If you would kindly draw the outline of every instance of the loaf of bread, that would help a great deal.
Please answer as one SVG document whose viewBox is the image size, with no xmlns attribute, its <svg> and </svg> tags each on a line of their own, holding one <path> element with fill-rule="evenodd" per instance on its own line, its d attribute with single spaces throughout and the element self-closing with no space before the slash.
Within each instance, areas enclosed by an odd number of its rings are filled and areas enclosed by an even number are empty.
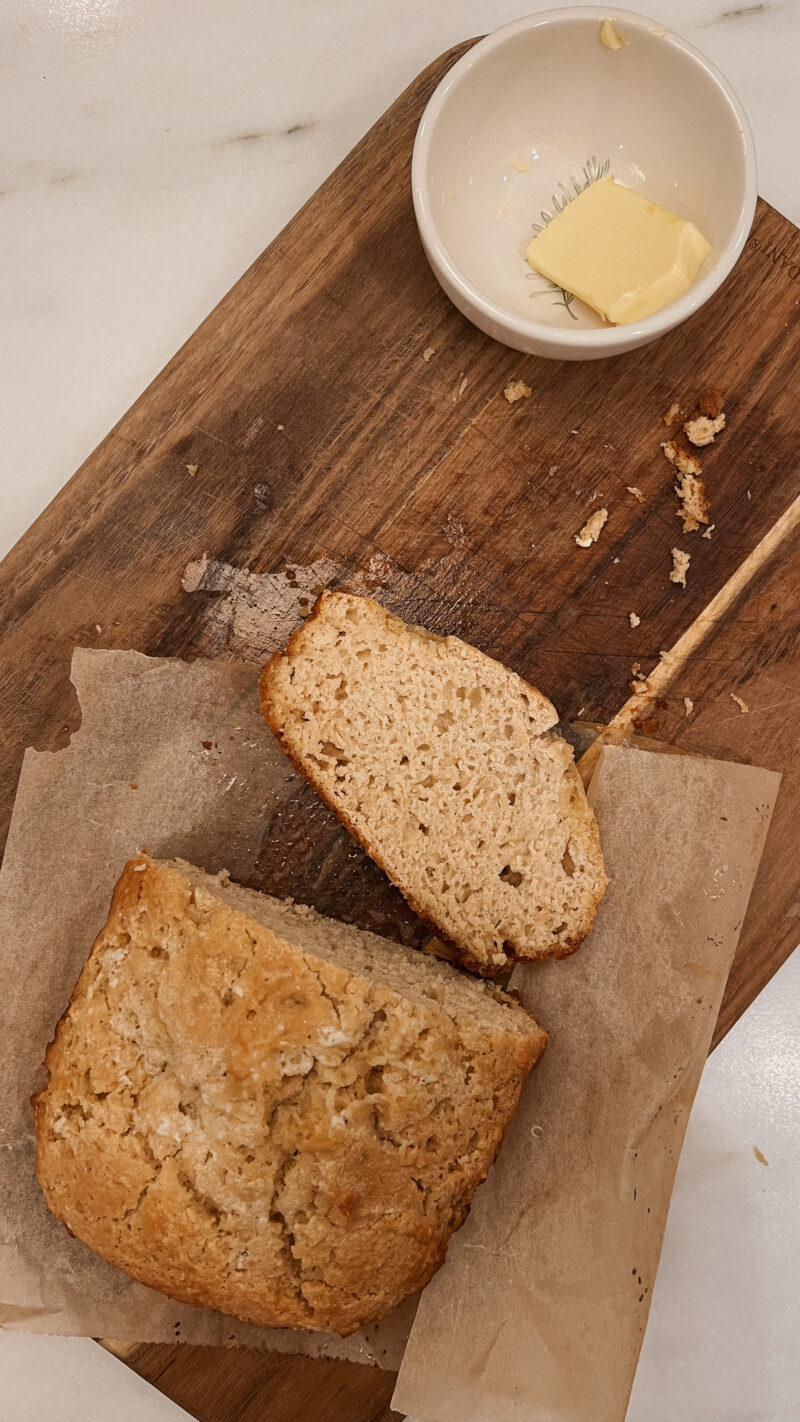
<svg viewBox="0 0 800 1422">
<path fill-rule="evenodd" d="M 432 1277 L 498 1149 L 526 1075 L 545 1047 L 546 1034 L 514 999 L 429 957 L 177 862 L 154 861 L 144 854 L 124 867 L 106 925 L 97 939 L 47 1054 L 48 1084 L 34 1097 L 38 1177 L 49 1208 L 82 1242 L 131 1276 L 181 1301 L 214 1307 L 253 1323 L 348 1333 L 381 1316 Z"/>
<path fill-rule="evenodd" d="M 265 668 L 260 685 L 264 715 L 289 757 L 404 895 L 412 907 L 468 968 L 490 977 L 514 962 L 564 956 L 577 948 L 590 929 L 606 884 L 598 832 L 568 745 L 552 728 L 558 719 L 551 702 L 517 675 L 454 636 L 441 638 L 404 623 L 367 598 L 324 591 L 307 621 Z"/>
</svg>

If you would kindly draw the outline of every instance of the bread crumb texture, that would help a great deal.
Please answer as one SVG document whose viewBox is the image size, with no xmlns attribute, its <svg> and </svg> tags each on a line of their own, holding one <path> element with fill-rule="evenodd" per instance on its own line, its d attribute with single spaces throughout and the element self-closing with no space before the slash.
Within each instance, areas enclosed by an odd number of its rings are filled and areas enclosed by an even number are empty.
<svg viewBox="0 0 800 1422">
<path fill-rule="evenodd" d="M 661 446 L 665 456 L 675 467 L 682 476 L 690 475 L 699 477 L 702 471 L 702 465 L 697 455 L 692 452 L 687 441 L 684 436 L 680 435 L 673 439 L 663 442 Z"/>
<path fill-rule="evenodd" d="M 722 414 L 724 401 L 723 393 L 717 388 L 713 387 L 706 390 L 699 397 L 697 404 L 697 413 L 713 420 L 718 418 Z"/>
<path fill-rule="evenodd" d="M 601 508 L 594 513 L 583 526 L 578 534 L 574 535 L 575 541 L 579 547 L 586 548 L 597 542 L 608 517 L 608 512 L 607 508 Z"/>
<path fill-rule="evenodd" d="M 184 865 L 141 858 L 125 866 L 108 916 L 47 1054 L 49 1082 L 35 1099 L 38 1177 L 51 1211 L 98 1254 L 145 1284 L 191 1304 L 212 1306 L 256 1324 L 349 1333 L 424 1285 L 443 1260 L 449 1234 L 463 1222 L 475 1189 L 488 1170 L 516 1105 L 523 1079 L 544 1048 L 547 1036 L 524 1009 L 498 990 L 423 955 Z"/>
<path fill-rule="evenodd" d="M 684 424 L 684 432 L 691 443 L 697 447 L 703 447 L 713 443 L 717 433 L 724 429 L 726 422 L 724 412 L 715 419 L 711 419 L 706 416 L 700 415 L 691 419 Z"/>
<path fill-rule="evenodd" d="M 674 487 L 682 505 L 676 514 L 682 518 L 683 532 L 695 531 L 701 524 L 707 525 L 709 518 L 709 505 L 705 485 L 703 479 L 690 474 L 683 474 Z"/>
<path fill-rule="evenodd" d="M 691 559 L 690 555 L 677 548 L 671 549 L 672 563 L 672 568 L 669 575 L 670 581 L 680 585 L 686 589 L 686 576 Z"/>
<path fill-rule="evenodd" d="M 411 905 L 468 967 L 490 976 L 515 961 L 566 955 L 588 934 L 606 883 L 596 823 L 586 799 L 570 746 L 552 730 L 558 716 L 550 702 L 520 677 L 454 636 L 443 638 L 404 623 L 367 598 L 327 592 L 318 599 L 314 615 L 269 662 L 260 681 L 265 718 L 296 765 L 403 893 Z"/>
<path fill-rule="evenodd" d="M 519 378 L 510 382 L 504 389 L 504 396 L 508 403 L 512 404 L 524 398 L 529 398 L 532 393 L 532 388 Z"/>
</svg>

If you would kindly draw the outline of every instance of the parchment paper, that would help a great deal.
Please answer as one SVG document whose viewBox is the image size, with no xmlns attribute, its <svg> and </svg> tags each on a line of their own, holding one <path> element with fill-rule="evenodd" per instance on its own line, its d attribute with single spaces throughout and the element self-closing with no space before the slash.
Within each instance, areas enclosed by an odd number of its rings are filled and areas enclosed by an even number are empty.
<svg viewBox="0 0 800 1422">
<path fill-rule="evenodd" d="M 82 706 L 82 725 L 67 748 L 57 754 L 26 752 L 0 883 L 0 1029 L 4 1066 L 0 1087 L 0 1327 L 36 1332 L 111 1337 L 121 1340 L 227 1343 L 398 1366 L 416 1304 L 410 1299 L 391 1317 L 344 1340 L 333 1335 L 255 1328 L 212 1311 L 175 1303 L 104 1263 L 49 1215 L 34 1176 L 30 1094 L 42 1082 L 42 1057 L 97 932 L 105 921 L 114 884 L 126 859 L 146 845 L 155 856 L 181 856 L 213 872 L 226 866 L 235 879 L 251 879 L 268 813 L 297 787 L 298 780 L 264 723 L 257 697 L 258 668 L 233 662 L 183 662 L 151 659 L 136 653 L 76 650 L 71 674 Z"/>
<path fill-rule="evenodd" d="M 593 934 L 573 958 L 516 970 L 511 981 L 553 1036 L 529 1083 L 493 1171 L 476 1197 L 468 1222 L 451 1243 L 445 1266 L 423 1293 L 392 1404 L 424 1422 L 623 1422 L 645 1328 L 679 1153 L 778 789 L 780 776 L 747 766 L 606 747 L 591 785 L 610 881 Z"/>
<path fill-rule="evenodd" d="M 643 1329 L 659 1249 L 674 1165 L 772 805 L 778 777 L 742 767 L 618 750 L 606 752 L 594 785 L 612 883 L 593 936 L 573 959 L 520 973 L 518 984 L 553 1037 L 494 1170 L 476 1198 L 471 1221 L 451 1245 L 451 1263 L 429 1289 L 398 1394 L 426 1420 L 518 1417 L 506 1407 L 509 1382 L 516 1376 L 525 1416 L 604 1422 L 594 1388 L 572 1375 L 584 1355 L 613 1363 L 607 1386 L 629 1386 Z M 145 1341 L 231 1343 L 398 1366 L 418 1302 L 411 1299 L 384 1322 L 342 1340 L 330 1335 L 253 1328 L 222 1315 L 172 1302 L 100 1261 L 48 1214 L 33 1175 L 30 1094 L 40 1082 L 42 1056 L 108 906 L 122 863 L 145 844 L 155 855 L 178 855 L 249 881 L 265 823 L 298 788 L 298 780 L 265 727 L 256 700 L 257 667 L 220 661 L 186 664 L 132 653 L 78 650 L 72 672 L 82 709 L 82 725 L 64 752 L 26 754 L 0 884 L 0 1035 L 6 1065 L 0 1087 L 0 1327 Z M 530 1403 L 543 1377 L 557 1381 L 569 1372 L 579 1397 L 576 1411 L 533 1412 Z M 491 1412 L 470 1410 L 474 1388 L 491 1400 Z M 492 1221 L 505 1221 L 500 1240 Z"/>
</svg>

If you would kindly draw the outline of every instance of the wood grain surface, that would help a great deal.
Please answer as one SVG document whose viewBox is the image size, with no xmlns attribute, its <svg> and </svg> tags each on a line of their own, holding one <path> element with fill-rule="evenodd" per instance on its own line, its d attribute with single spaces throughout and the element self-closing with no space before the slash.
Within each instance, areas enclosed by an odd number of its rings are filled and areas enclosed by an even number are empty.
<svg viewBox="0 0 800 1422">
<path fill-rule="evenodd" d="M 614 737 L 635 729 L 684 749 L 783 770 L 784 784 L 717 1028 L 718 1041 L 794 947 L 800 930 L 800 763 L 796 722 L 800 677 L 798 398 L 800 233 L 762 201 L 744 256 L 720 293 L 687 323 L 651 347 L 602 363 L 552 364 L 506 350 L 470 327 L 446 300 L 426 266 L 415 229 L 408 183 L 414 129 L 431 90 L 466 44 L 437 60 L 404 94 L 234 288 L 86 463 L 0 567 L 0 834 L 5 841 L 23 749 L 62 747 L 79 718 L 68 670 L 73 645 L 126 647 L 180 657 L 258 654 L 259 612 L 301 585 L 353 585 L 439 633 L 455 632 L 508 663 L 553 698 L 563 719 L 602 722 Z M 349 1364 L 200 1349 L 118 1345 L 116 1351 L 204 1422 L 352 1422 L 390 1418 L 391 1376 Z M 419 929 L 400 898 L 308 792 L 264 829 L 260 884 L 413 941 Z M 671 469 L 661 452 L 664 410 L 676 399 L 688 409 L 710 384 L 724 390 L 728 427 L 703 457 L 714 528 L 711 540 L 681 531 Z M 579 550 L 572 536 L 601 505 L 610 515 L 598 544 Z M 692 554 L 686 590 L 668 580 L 673 545 Z M 502 390 L 513 377 L 527 380 L 533 395 L 510 406 Z M 652 676 L 647 692 L 630 700 L 631 664 Z"/>
</svg>

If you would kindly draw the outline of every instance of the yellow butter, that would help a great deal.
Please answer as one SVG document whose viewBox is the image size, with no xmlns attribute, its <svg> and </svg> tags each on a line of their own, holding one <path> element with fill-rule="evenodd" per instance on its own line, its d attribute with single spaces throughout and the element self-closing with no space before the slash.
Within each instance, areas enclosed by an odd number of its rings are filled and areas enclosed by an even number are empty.
<svg viewBox="0 0 800 1422">
<path fill-rule="evenodd" d="M 602 44 L 608 49 L 613 51 L 617 51 L 624 47 L 626 47 L 628 43 L 616 29 L 613 23 L 610 19 L 604 19 L 600 26 L 599 36 Z"/>
<path fill-rule="evenodd" d="M 711 246 L 695 225 L 607 177 L 591 184 L 562 210 L 531 242 L 525 256 L 533 269 L 588 304 L 613 324 L 631 324 L 658 312 L 690 289 Z"/>
</svg>

